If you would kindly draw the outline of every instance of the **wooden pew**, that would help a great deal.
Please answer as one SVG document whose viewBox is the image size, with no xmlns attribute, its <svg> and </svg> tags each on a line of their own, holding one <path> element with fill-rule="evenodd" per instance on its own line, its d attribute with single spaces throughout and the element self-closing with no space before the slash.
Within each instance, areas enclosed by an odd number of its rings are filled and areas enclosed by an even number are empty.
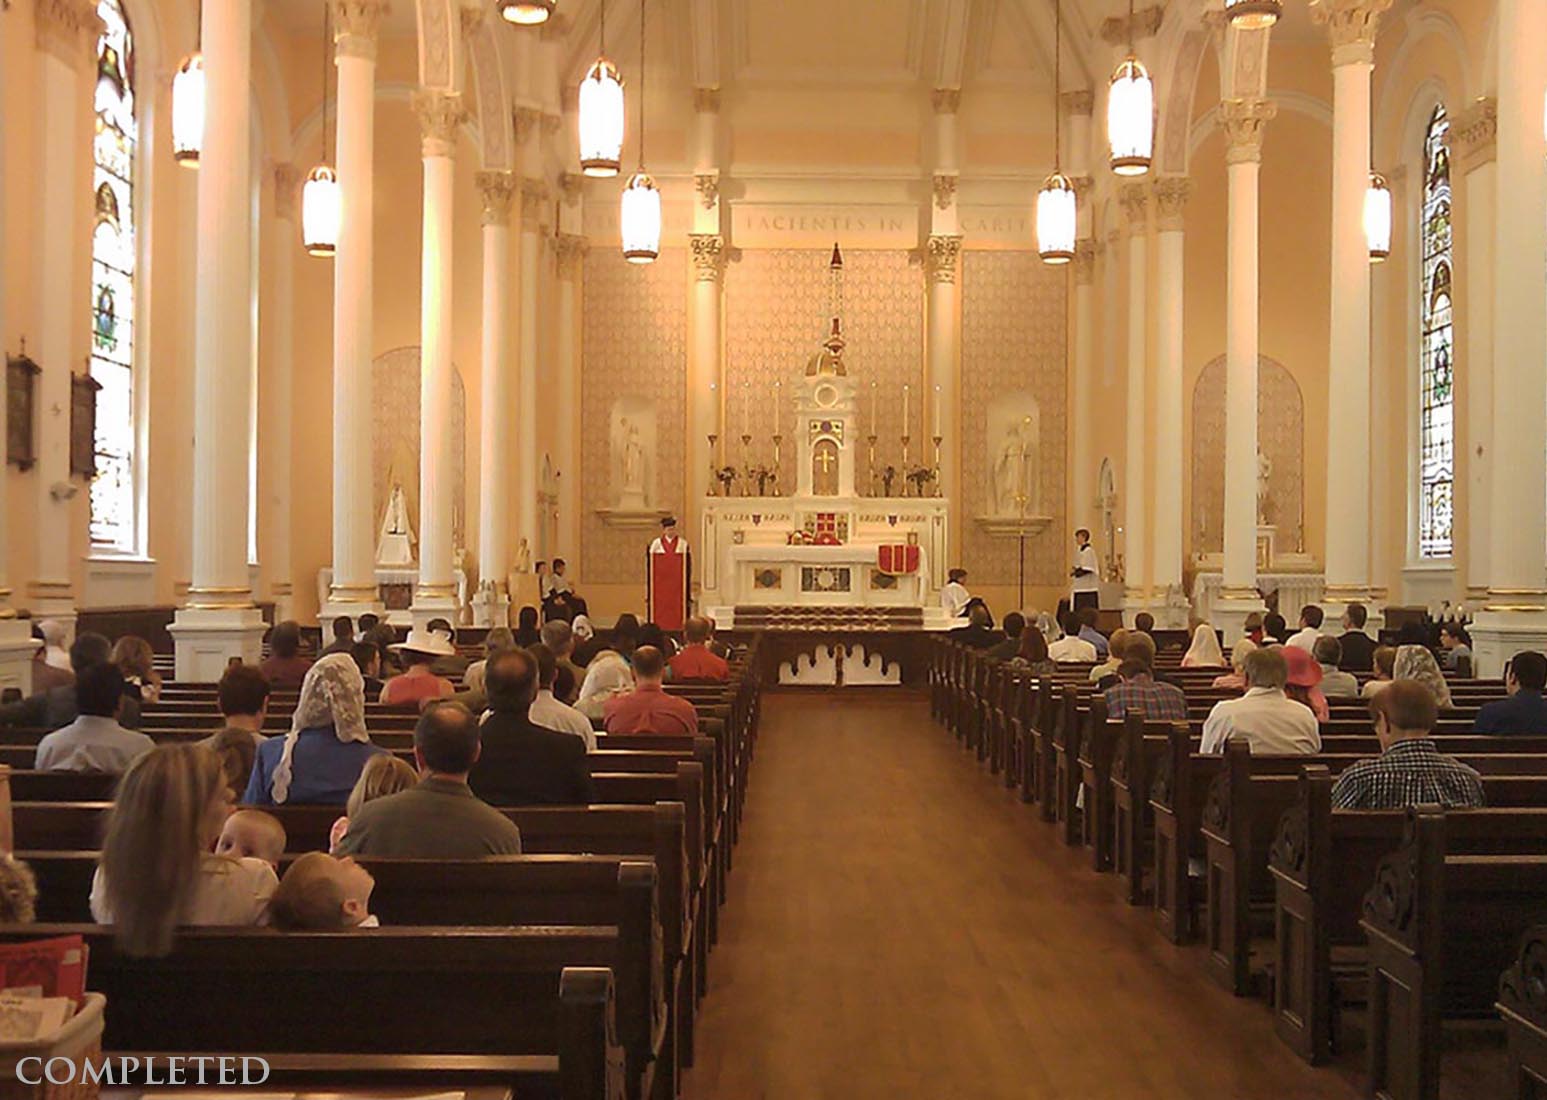
<svg viewBox="0 0 1547 1100">
<path fill-rule="evenodd" d="M 1361 924 L 1370 950 L 1368 1089 L 1372 1095 L 1397 1100 L 1438 1100 L 1443 1046 L 1442 1023 L 1447 1018 L 1481 1018 L 1493 1015 L 1498 977 L 1515 958 L 1521 933 L 1538 920 L 1547 901 L 1547 855 L 1456 855 L 1446 853 L 1446 814 L 1432 806 L 1409 811 L 1403 846 L 1382 860 L 1364 900 Z"/>
<path fill-rule="evenodd" d="M 1511 1095 L 1517 1100 L 1541 1100 L 1547 1085 L 1547 983 L 1543 982 L 1544 966 L 1547 962 L 1547 926 L 1535 925 L 1523 935 L 1513 962 L 1500 978 L 1496 1008 L 1505 1025 L 1509 1052 Z"/>
<path fill-rule="evenodd" d="M 92 925 L 0 925 L 0 942 L 19 942 L 45 935 L 82 934 L 90 947 L 89 988 L 106 994 L 109 1006 L 102 1049 L 112 1055 L 239 1053 L 267 1058 L 275 1081 L 373 1078 L 401 1084 L 463 1074 L 564 1100 L 616 1100 L 625 1095 L 667 1097 L 660 1082 L 631 1081 L 617 1031 L 612 969 L 620 947 L 615 927 L 391 928 L 334 933 L 279 933 L 266 929 L 194 929 L 183 932 L 172 955 L 151 961 L 126 957 L 116 949 L 110 929 Z"/>
</svg>

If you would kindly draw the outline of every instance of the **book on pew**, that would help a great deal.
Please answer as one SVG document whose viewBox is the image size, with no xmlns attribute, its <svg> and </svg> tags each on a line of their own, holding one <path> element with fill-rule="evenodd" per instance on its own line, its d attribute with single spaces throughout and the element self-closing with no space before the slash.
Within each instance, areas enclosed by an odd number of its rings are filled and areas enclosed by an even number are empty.
<svg viewBox="0 0 1547 1100">
<path fill-rule="evenodd" d="M 88 956 L 88 950 L 81 936 L 75 935 L 0 945 L 0 990 L 24 996 L 49 998 L 58 997 L 68 998 L 77 1009 L 84 999 Z"/>
<path fill-rule="evenodd" d="M 0 1042 L 13 1043 L 33 1042 L 57 1034 L 74 1014 L 76 1005 L 67 997 L 45 997 L 20 994 L 13 991 L 0 992 Z"/>
</svg>

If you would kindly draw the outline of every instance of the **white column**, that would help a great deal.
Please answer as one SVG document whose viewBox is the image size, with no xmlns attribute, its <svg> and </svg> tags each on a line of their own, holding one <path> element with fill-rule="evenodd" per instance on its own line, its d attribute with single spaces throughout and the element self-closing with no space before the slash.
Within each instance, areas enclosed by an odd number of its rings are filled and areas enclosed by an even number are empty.
<svg viewBox="0 0 1547 1100">
<path fill-rule="evenodd" d="M 580 465 L 578 417 L 580 359 L 578 346 L 581 282 L 586 244 L 585 237 L 562 231 L 555 241 L 557 284 L 555 379 L 556 408 L 554 414 L 557 418 L 556 448 L 559 471 L 559 533 L 555 556 L 574 560 L 579 542 L 579 471 Z"/>
<path fill-rule="evenodd" d="M 537 383 L 539 344 L 538 302 L 543 238 L 542 220 L 549 190 L 540 178 L 529 177 L 521 181 L 521 229 L 519 241 L 519 304 L 520 314 L 517 392 L 516 474 L 517 532 L 516 569 L 522 572 L 530 571 L 532 558 L 539 541 L 539 474 Z"/>
<path fill-rule="evenodd" d="M 510 294 L 510 210 L 517 183 L 512 173 L 484 171 L 476 175 L 482 198 L 481 395 L 479 523 L 478 562 L 481 582 L 474 600 L 474 625 L 509 625 L 508 573 L 511 565 L 509 508 L 510 484 L 509 433 L 512 377 L 507 320 Z"/>
<path fill-rule="evenodd" d="M 1547 649 L 1547 546 L 1544 504 L 1547 500 L 1547 417 L 1547 330 L 1541 321 L 1547 297 L 1547 218 L 1547 153 L 1543 139 L 1543 110 L 1547 95 L 1547 7 L 1538 0 L 1499 0 L 1497 11 L 1498 74 L 1497 187 L 1494 288 L 1493 467 L 1508 475 L 1493 478 L 1488 604 L 1476 618 L 1474 633 L 1480 675 L 1497 676 L 1504 661 L 1519 649 Z"/>
<path fill-rule="evenodd" d="M 1465 174 L 1463 197 L 1466 208 L 1465 233 L 1466 251 L 1462 291 L 1465 313 L 1465 366 L 1462 373 L 1467 394 L 1466 442 L 1463 458 L 1466 475 L 1466 566 L 1467 602 L 1474 610 L 1485 604 L 1490 563 L 1493 397 L 1493 259 L 1497 179 L 1496 147 L 1497 103 L 1492 98 L 1480 100 L 1453 119 L 1450 131 L 1454 160 Z"/>
<path fill-rule="evenodd" d="M 1329 388 L 1327 453 L 1339 459 L 1328 463 L 1325 603 L 1332 615 L 1340 605 L 1370 600 L 1370 451 L 1371 297 L 1369 251 L 1362 220 L 1370 170 L 1371 91 L 1374 40 L 1379 13 L 1389 7 L 1392 0 L 1323 0 L 1313 9 L 1318 20 L 1327 23 L 1331 40 L 1334 90 Z"/>
<path fill-rule="evenodd" d="M 1073 369 L 1070 384 L 1074 394 L 1074 413 L 1070 515 L 1074 526 L 1089 529 L 1094 537 L 1098 531 L 1097 476 L 1099 461 L 1096 445 L 1096 424 L 1094 391 L 1097 383 L 1094 271 L 1096 249 L 1094 240 L 1086 238 L 1077 242 L 1074 264 L 1074 298 Z"/>
<path fill-rule="evenodd" d="M 372 431 L 374 122 L 376 35 L 385 4 L 380 0 L 333 0 L 337 76 L 337 127 L 336 152 L 341 214 L 333 272 L 333 444 L 332 583 L 321 619 L 381 611 L 375 572 L 376 518 L 374 514 Z"/>
<path fill-rule="evenodd" d="M 422 131 L 423 215 L 421 311 L 421 420 L 419 574 L 412 611 L 414 625 L 422 628 L 432 617 L 454 618 L 456 595 L 452 556 L 453 497 L 451 336 L 452 332 L 454 158 L 457 129 L 465 115 L 460 95 L 425 88 L 415 94 L 414 103 Z"/>
<path fill-rule="evenodd" d="M 693 233 L 689 239 L 693 262 L 694 278 L 691 305 L 691 353 L 689 362 L 690 458 L 689 476 L 690 500 L 695 511 L 714 488 L 710 467 L 715 452 L 711 450 L 710 435 L 717 437 L 716 448 L 721 448 L 719 386 L 721 378 L 721 315 L 725 241 L 718 233 Z M 787 473 L 794 468 L 795 447 L 792 438 L 783 441 L 781 460 L 785 465 L 785 484 L 791 483 Z M 790 423 L 788 415 L 782 414 L 784 424 Z"/>
<path fill-rule="evenodd" d="M 1228 218 L 1226 437 L 1224 523 L 1224 569 L 1220 600 L 1215 601 L 1214 625 L 1225 629 L 1227 643 L 1239 637 L 1241 623 L 1250 611 L 1262 609 L 1256 572 L 1258 436 L 1257 392 L 1259 349 L 1259 188 L 1261 148 L 1266 123 L 1276 115 L 1276 105 L 1263 99 L 1227 100 L 1222 106 L 1222 118 L 1227 140 Z"/>
<path fill-rule="evenodd" d="M 201 39 L 206 75 L 207 117 L 197 182 L 196 292 L 194 392 L 191 581 L 187 606 L 179 611 L 171 628 L 175 640 L 177 680 L 216 681 L 232 656 L 254 663 L 259 657 L 264 624 L 252 600 L 248 563 L 248 474 L 253 363 L 253 312 L 251 122 L 251 0 L 226 0 L 203 7 Z"/>
<path fill-rule="evenodd" d="M 278 164 L 273 171 L 274 200 L 270 250 L 274 266 L 270 290 L 274 301 L 264 304 L 263 314 L 269 318 L 268 338 L 273 344 L 267 351 L 270 369 L 263 397 L 271 411 L 271 432 L 278 442 L 270 448 L 262 482 L 261 529 L 268 542 L 263 552 L 269 571 L 276 621 L 293 618 L 292 531 L 292 455 L 295 444 L 293 429 L 293 272 L 299 249 L 295 213 L 299 182 L 298 172 L 292 164 Z"/>
<path fill-rule="evenodd" d="M 32 521 L 36 542 L 36 565 L 26 593 L 33 616 L 60 619 L 73 634 L 76 595 L 73 582 L 72 496 L 86 487 L 71 477 L 69 455 L 71 376 L 85 353 L 85 309 L 90 285 L 81 279 L 82 215 L 80 187 L 90 187 L 85 160 L 89 148 L 82 125 L 83 97 L 90 97 L 93 45 L 101 27 L 93 5 L 85 0 L 58 0 L 33 7 L 39 64 L 37 130 L 39 141 L 34 175 L 42 182 L 36 253 L 37 312 L 27 353 L 41 368 L 36 390 L 37 462 L 33 475 L 37 501 Z"/>
<path fill-rule="evenodd" d="M 1187 628 L 1190 606 L 1183 589 L 1184 513 L 1183 509 L 1184 455 L 1183 425 L 1184 421 L 1183 375 L 1184 363 L 1184 212 L 1190 184 L 1184 177 L 1159 178 L 1153 185 L 1157 219 L 1156 326 L 1153 468 L 1154 472 L 1154 554 L 1152 573 L 1156 624 L 1167 628 Z"/>
<path fill-rule="evenodd" d="M 1125 435 L 1124 535 L 1123 544 L 1125 575 L 1124 620 L 1131 626 L 1136 613 L 1150 608 L 1148 548 L 1149 544 L 1147 476 L 1150 458 L 1146 427 L 1148 406 L 1146 387 L 1148 368 L 1148 217 L 1149 186 L 1143 182 L 1123 185 L 1119 197 L 1126 216 L 1128 243 L 1127 381 Z"/>
<path fill-rule="evenodd" d="M 918 429 L 906 424 L 902 429 L 911 435 L 909 461 L 928 465 L 935 462 L 934 435 L 942 436 L 935 490 L 948 499 L 962 499 L 960 464 L 963 453 L 960 407 L 961 303 L 960 279 L 962 240 L 958 210 L 959 156 L 958 114 L 961 94 L 959 88 L 936 88 L 932 96 L 935 121 L 935 158 L 926 259 L 927 285 L 925 394 L 919 405 Z M 960 530 L 947 531 L 947 555 L 953 560 L 931 562 L 931 586 L 944 585 L 946 569 L 958 563 L 961 543 Z"/>
</svg>

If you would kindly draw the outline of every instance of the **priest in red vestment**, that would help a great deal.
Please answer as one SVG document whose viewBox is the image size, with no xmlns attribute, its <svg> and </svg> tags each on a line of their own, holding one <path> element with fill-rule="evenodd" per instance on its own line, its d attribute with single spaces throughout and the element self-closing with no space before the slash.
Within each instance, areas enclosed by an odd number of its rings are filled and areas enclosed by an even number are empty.
<svg viewBox="0 0 1547 1100">
<path fill-rule="evenodd" d="M 680 631 L 689 615 L 690 555 L 686 540 L 678 536 L 675 517 L 666 517 L 661 520 L 662 532 L 650 545 L 647 557 L 647 607 L 649 620 L 669 632 Z"/>
</svg>

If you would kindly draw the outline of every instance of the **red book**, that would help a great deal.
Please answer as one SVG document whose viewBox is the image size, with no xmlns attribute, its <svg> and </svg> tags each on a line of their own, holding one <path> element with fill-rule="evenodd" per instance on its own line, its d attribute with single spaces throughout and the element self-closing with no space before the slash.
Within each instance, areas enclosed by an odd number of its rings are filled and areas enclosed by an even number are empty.
<svg viewBox="0 0 1547 1100">
<path fill-rule="evenodd" d="M 78 1008 L 84 997 L 88 955 L 88 950 L 82 937 L 75 935 L 25 942 L 0 944 L 0 989 L 44 997 L 69 997 Z"/>
</svg>

